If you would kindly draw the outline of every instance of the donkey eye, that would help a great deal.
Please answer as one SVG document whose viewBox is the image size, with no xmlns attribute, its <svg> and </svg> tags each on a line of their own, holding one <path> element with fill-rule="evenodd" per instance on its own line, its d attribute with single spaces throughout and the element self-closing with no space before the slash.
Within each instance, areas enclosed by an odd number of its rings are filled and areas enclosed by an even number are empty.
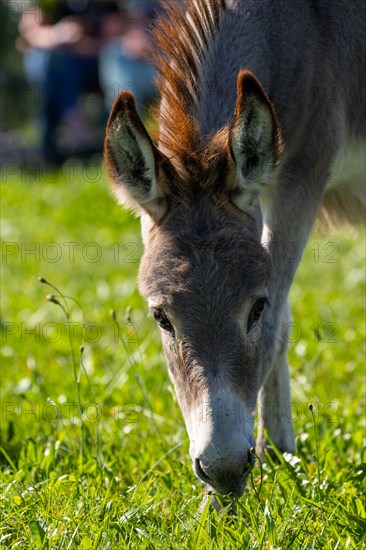
<svg viewBox="0 0 366 550">
<path fill-rule="evenodd" d="M 247 333 L 250 333 L 249 332 L 253 326 L 261 317 L 264 310 L 265 306 L 269 303 L 267 298 L 259 298 L 254 304 L 250 313 L 248 321 Z"/>
<path fill-rule="evenodd" d="M 160 327 L 161 328 L 166 331 L 170 333 L 174 336 L 174 329 L 171 323 L 163 310 L 157 308 L 153 308 L 151 311 L 156 321 Z"/>
</svg>

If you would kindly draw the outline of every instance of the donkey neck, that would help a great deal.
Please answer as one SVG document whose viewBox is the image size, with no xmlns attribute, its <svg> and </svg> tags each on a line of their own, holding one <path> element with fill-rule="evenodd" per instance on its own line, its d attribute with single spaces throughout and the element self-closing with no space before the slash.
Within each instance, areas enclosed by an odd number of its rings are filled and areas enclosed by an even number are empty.
<svg viewBox="0 0 366 550">
<path fill-rule="evenodd" d="M 255 33 L 255 28 L 258 23 L 252 11 L 258 11 L 258 7 L 249 2 L 244 15 L 239 16 L 239 11 L 243 13 L 243 8 L 236 2 L 228 2 L 220 23 L 208 42 L 204 57 L 199 67 L 197 86 L 198 92 L 193 115 L 198 122 L 202 139 L 206 138 L 231 123 L 236 99 L 236 82 L 239 71 L 244 67 L 255 72 L 263 82 L 270 82 L 270 67 L 261 61 L 260 57 L 267 57 L 269 47 L 267 33 Z M 259 50 L 263 55 L 258 56 Z"/>
</svg>

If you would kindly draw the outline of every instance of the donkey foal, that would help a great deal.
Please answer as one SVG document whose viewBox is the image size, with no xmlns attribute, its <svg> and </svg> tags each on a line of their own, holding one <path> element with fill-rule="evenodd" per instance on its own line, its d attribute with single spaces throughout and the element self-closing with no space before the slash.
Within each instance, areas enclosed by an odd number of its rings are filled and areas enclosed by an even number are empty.
<svg viewBox="0 0 366 550">
<path fill-rule="evenodd" d="M 336 0 L 289 2 L 282 0 L 191 0 L 169 3 L 155 30 L 157 48 L 153 57 L 160 75 L 158 82 L 161 98 L 158 114 L 159 138 L 155 146 L 138 116 L 132 94 L 124 90 L 116 100 L 108 123 L 104 157 L 118 200 L 140 212 L 145 251 L 140 265 L 139 286 L 160 328 L 165 355 L 190 437 L 190 453 L 196 475 L 210 488 L 221 494 L 241 495 L 254 461 L 254 412 L 257 401 L 260 413 L 256 449 L 259 454 L 265 447 L 264 427 L 279 450 L 294 452 L 293 426 L 281 411 L 291 409 L 286 342 L 281 340 L 281 326 L 288 321 L 288 295 L 298 262 L 288 262 L 284 253 L 289 242 L 296 246 L 300 256 L 322 204 L 326 216 L 339 214 L 342 218 L 355 223 L 364 217 L 365 205 L 359 181 L 347 188 L 326 185 L 330 168 L 349 133 L 366 138 L 366 100 L 363 79 L 366 72 L 366 3 L 362 0 Z"/>
</svg>

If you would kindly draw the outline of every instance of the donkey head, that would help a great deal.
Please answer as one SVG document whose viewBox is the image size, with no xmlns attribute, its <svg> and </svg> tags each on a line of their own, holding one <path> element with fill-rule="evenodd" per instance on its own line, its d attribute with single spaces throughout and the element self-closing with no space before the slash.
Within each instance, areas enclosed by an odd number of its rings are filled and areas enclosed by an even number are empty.
<svg viewBox="0 0 366 550">
<path fill-rule="evenodd" d="M 105 152 L 107 167 L 114 183 L 114 190 L 119 200 L 140 211 L 145 251 L 140 265 L 139 282 L 141 293 L 147 298 L 151 312 L 159 325 L 169 370 L 185 420 L 190 439 L 190 451 L 196 475 L 210 487 L 223 494 L 241 495 L 254 460 L 253 417 L 258 390 L 263 378 L 260 370 L 262 314 L 268 303 L 267 286 L 271 271 L 269 256 L 261 244 L 262 221 L 258 199 L 261 189 L 266 185 L 280 146 L 280 135 L 273 107 L 259 83 L 249 71 L 241 71 L 238 78 L 237 101 L 232 123 L 213 136 L 201 140 L 195 154 L 169 160 L 152 142 L 137 114 L 132 94 L 124 92 L 117 98 L 108 123 Z"/>
</svg>

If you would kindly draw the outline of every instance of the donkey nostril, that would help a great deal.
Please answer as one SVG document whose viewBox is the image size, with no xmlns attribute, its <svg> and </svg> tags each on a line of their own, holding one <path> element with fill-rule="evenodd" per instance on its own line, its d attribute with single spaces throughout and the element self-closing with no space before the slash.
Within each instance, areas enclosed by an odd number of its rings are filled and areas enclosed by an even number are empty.
<svg viewBox="0 0 366 550">
<path fill-rule="evenodd" d="M 196 459 L 195 462 L 196 472 L 199 477 L 204 481 L 210 483 L 211 481 L 210 477 L 207 475 L 199 459 Z"/>
<path fill-rule="evenodd" d="M 247 460 L 245 463 L 245 471 L 249 471 L 253 469 L 255 462 L 256 453 L 255 455 L 255 450 L 252 446 L 252 448 L 250 448 L 247 454 Z"/>
</svg>

